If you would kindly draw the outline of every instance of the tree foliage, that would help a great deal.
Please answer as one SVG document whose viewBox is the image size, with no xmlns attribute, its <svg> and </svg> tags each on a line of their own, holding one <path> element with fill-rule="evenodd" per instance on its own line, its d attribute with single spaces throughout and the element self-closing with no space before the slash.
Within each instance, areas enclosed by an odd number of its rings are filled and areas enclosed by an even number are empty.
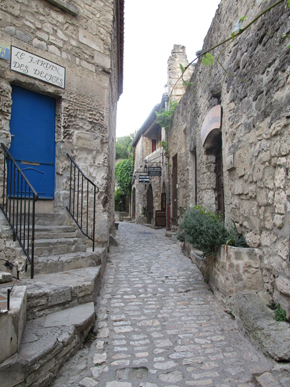
<svg viewBox="0 0 290 387">
<path fill-rule="evenodd" d="M 130 145 L 135 136 L 135 133 L 132 133 L 132 134 L 125 136 L 120 137 L 116 139 L 116 155 L 115 159 L 128 159 L 130 150 Z"/>
<path fill-rule="evenodd" d="M 133 161 L 132 157 L 129 159 L 127 159 L 120 162 L 116 165 L 115 170 L 115 176 L 116 182 L 121 193 L 127 197 L 129 196 L 131 187 L 131 181 L 133 173 Z"/>
</svg>

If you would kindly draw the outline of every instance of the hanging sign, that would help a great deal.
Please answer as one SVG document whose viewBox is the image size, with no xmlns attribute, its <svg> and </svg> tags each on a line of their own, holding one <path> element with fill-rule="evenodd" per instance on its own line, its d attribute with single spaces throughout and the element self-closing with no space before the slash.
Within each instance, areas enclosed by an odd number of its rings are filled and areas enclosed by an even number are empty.
<svg viewBox="0 0 290 387">
<path fill-rule="evenodd" d="M 65 87 L 65 73 L 66 69 L 64 67 L 40 57 L 28 52 L 18 48 L 11 46 L 11 57 L 10 68 L 11 70 L 45 82 L 64 89 Z"/>
<path fill-rule="evenodd" d="M 149 176 L 147 175 L 139 175 L 139 183 L 149 183 Z"/>
<path fill-rule="evenodd" d="M 148 175 L 151 176 L 161 176 L 161 171 L 162 171 L 161 167 L 148 167 Z"/>
</svg>

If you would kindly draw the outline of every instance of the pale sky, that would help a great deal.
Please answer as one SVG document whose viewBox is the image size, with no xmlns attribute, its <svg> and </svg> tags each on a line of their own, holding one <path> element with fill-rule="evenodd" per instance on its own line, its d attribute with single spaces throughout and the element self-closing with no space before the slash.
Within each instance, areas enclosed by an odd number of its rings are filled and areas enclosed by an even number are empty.
<svg viewBox="0 0 290 387">
<path fill-rule="evenodd" d="M 124 76 L 123 93 L 118 103 L 117 120 L 117 138 L 134 132 L 140 128 L 156 104 L 160 103 L 167 79 L 167 61 L 175 44 L 185 45 L 188 61 L 195 59 L 195 52 L 202 48 L 204 39 L 217 9 L 220 0 L 188 0 L 180 2 L 176 0 L 125 0 L 125 24 L 124 47 Z"/>
</svg>

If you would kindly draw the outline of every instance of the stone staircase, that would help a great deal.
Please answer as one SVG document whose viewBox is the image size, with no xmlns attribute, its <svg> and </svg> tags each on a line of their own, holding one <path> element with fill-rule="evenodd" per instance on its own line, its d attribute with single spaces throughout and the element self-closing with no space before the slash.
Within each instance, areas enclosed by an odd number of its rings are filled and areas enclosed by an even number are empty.
<svg viewBox="0 0 290 387">
<path fill-rule="evenodd" d="M 106 247 L 96 247 L 94 253 L 88 242 L 76 225 L 66 215 L 48 214 L 36 216 L 35 239 L 35 274 L 34 279 L 30 279 L 30 270 L 22 274 L 20 280 L 11 294 L 11 307 L 9 311 L 0 313 L 0 330 L 5 326 L 3 318 L 11 317 L 12 325 L 17 327 L 15 335 L 18 345 L 8 358 L 0 359 L 0 383 L 1 387 L 49 386 L 62 364 L 80 348 L 88 333 L 94 325 L 95 319 L 94 303 L 101 284 L 101 277 L 106 265 L 107 251 Z M 7 331 L 0 333 L 0 348 L 6 339 Z M 13 293 L 17 294 L 17 301 L 13 301 Z M 16 243 L 15 248 L 19 249 Z"/>
</svg>

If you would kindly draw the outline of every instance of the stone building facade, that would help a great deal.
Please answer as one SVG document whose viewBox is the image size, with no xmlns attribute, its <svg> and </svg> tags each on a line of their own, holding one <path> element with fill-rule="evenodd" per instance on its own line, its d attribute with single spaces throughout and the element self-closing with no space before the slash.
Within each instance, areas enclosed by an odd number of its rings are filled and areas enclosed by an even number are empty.
<svg viewBox="0 0 290 387">
<path fill-rule="evenodd" d="M 290 157 L 289 114 L 289 90 L 290 74 L 288 40 L 282 39 L 290 30 L 290 12 L 287 3 L 283 2 L 259 19 L 237 39 L 212 51 L 215 58 L 220 54 L 219 60 L 227 73 L 216 63 L 212 69 L 198 61 L 191 79 L 193 86 L 186 91 L 175 111 L 172 125 L 169 131 L 169 148 L 171 169 L 171 203 L 177 200 L 177 224 L 181 221 L 184 210 L 195 205 L 200 205 L 224 214 L 226 223 L 236 225 L 238 232 L 242 233 L 252 251 L 249 255 L 223 252 L 218 259 L 210 263 L 212 286 L 229 296 L 239 290 L 250 289 L 262 292 L 281 304 L 290 319 L 290 315 L 289 204 L 290 185 L 289 174 Z M 244 0 L 237 2 L 222 0 L 204 42 L 203 52 L 230 37 L 236 21 L 246 15 L 245 26 L 275 1 L 264 2 Z M 233 283 L 226 288 L 225 283 Z M 172 179 L 175 173 L 178 179 Z"/>
<path fill-rule="evenodd" d="M 152 110 L 146 121 L 139 130 L 133 140 L 132 145 L 134 149 L 134 167 L 133 182 L 131 190 L 131 216 L 138 223 L 150 223 L 154 224 L 155 220 L 155 213 L 156 209 L 160 210 L 161 202 L 162 176 L 148 176 L 148 170 L 153 167 L 162 169 L 164 156 L 164 151 L 161 144 L 164 138 L 164 134 L 160 125 L 156 123 L 157 119 L 156 112 L 160 113 L 165 106 L 165 102 L 163 99 L 160 104 L 156 105 Z"/>
<path fill-rule="evenodd" d="M 147 119 L 137 133 L 132 143 L 132 147 L 135 148 L 134 157 L 134 177 L 131 194 L 131 216 L 138 222 L 146 222 L 155 226 L 165 226 L 166 188 L 166 164 L 167 156 L 166 152 L 167 134 L 164 129 L 157 122 L 156 112 L 161 113 L 163 109 L 167 109 L 169 101 L 179 101 L 186 89 L 180 76 L 182 75 L 180 64 L 185 68 L 188 64 L 185 47 L 180 45 L 174 45 L 170 56 L 168 60 L 168 70 L 167 91 L 170 96 L 164 94 L 160 103 L 154 107 Z M 190 66 L 184 80 L 188 81 L 193 70 L 193 66 Z M 143 182 L 142 176 L 148 176 L 147 183 Z"/>
<path fill-rule="evenodd" d="M 43 142 L 49 141 L 52 154 L 51 169 L 51 179 L 42 186 L 39 178 L 32 177 L 36 185 L 40 184 L 40 199 L 37 204 L 37 212 L 65 214 L 69 199 L 69 178 L 70 172 L 67 152 L 79 166 L 86 176 L 98 186 L 96 206 L 96 228 L 95 241 L 100 245 L 106 245 L 114 222 L 114 176 L 116 108 L 118 99 L 122 91 L 123 59 L 123 0 L 103 0 L 93 1 L 73 0 L 69 2 L 61 0 L 35 0 L 27 1 L 5 0 L 0 3 L 0 139 L 11 151 L 15 159 L 19 158 L 19 164 L 27 164 L 31 172 L 39 164 L 33 152 Z M 39 109 L 50 109 L 51 131 L 49 139 L 42 137 L 42 127 L 30 128 L 36 124 L 34 113 Z M 33 145 L 25 159 L 18 155 L 19 148 L 26 148 L 26 142 Z M 12 145 L 18 139 L 14 132 L 16 126 L 18 132 L 25 133 L 20 144 Z M 25 119 L 25 111 L 30 112 L 31 121 Z M 1 169 L 3 172 L 3 157 Z"/>
</svg>

